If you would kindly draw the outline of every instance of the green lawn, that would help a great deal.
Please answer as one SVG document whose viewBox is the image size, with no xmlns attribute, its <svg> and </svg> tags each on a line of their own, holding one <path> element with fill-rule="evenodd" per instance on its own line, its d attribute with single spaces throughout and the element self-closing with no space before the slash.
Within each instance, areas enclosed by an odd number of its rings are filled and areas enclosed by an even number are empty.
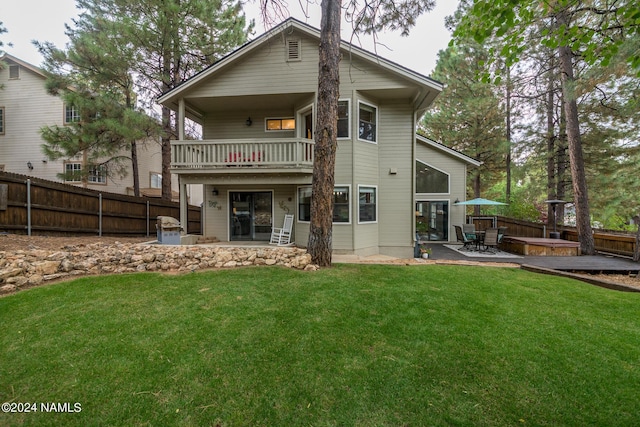
<svg viewBox="0 0 640 427">
<path fill-rule="evenodd" d="M 411 266 L 342 265 L 312 273 L 280 268 L 248 268 L 181 275 L 138 274 L 87 278 L 25 291 L 0 299 L 0 402 L 36 402 L 38 413 L 0 413 L 0 425 L 131 426 L 517 426 L 637 426 L 640 422 L 640 294 L 615 292 L 560 277 L 538 275 L 520 270 L 462 266 Z M 42 413 L 40 402 L 80 403 L 81 413 Z"/>
</svg>

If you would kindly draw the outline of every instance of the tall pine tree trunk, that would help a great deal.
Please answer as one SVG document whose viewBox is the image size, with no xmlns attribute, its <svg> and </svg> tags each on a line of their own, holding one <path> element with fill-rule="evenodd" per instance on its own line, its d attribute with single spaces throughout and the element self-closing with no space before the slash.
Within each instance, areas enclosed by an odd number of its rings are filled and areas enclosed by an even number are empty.
<svg viewBox="0 0 640 427">
<path fill-rule="evenodd" d="M 134 197 L 140 197 L 140 184 L 139 169 L 137 153 L 137 145 L 135 140 L 131 142 L 131 157 L 132 167 L 133 181 Z"/>
<path fill-rule="evenodd" d="M 313 169 L 310 231 L 308 245 L 308 251 L 312 258 L 312 262 L 321 266 L 330 266 L 332 253 L 332 232 L 334 177 L 336 149 L 337 145 L 337 111 L 339 92 L 340 32 L 341 16 L 341 0 L 323 0 L 321 4 L 322 13 L 321 26 L 321 36 L 319 50 L 319 65 L 317 111 L 315 134 L 314 168 Z"/>
<path fill-rule="evenodd" d="M 550 73 L 547 88 L 547 103 L 546 108 L 547 112 L 547 133 L 546 137 L 547 141 L 547 199 L 550 200 L 557 199 L 556 190 L 555 192 L 557 179 L 556 172 L 555 142 L 554 109 L 554 78 Z M 547 225 L 551 231 L 552 218 L 554 214 L 551 204 L 547 204 Z"/>
<path fill-rule="evenodd" d="M 563 105 L 566 116 L 566 128 L 575 207 L 576 211 L 576 226 L 582 253 L 586 255 L 595 254 L 595 246 L 590 221 L 590 214 L 585 169 L 584 164 L 582 144 L 579 126 L 578 110 L 575 92 L 575 82 L 573 66 L 573 54 L 569 46 L 560 46 L 558 50 L 563 96 Z M 566 9 L 558 13 L 558 22 L 560 26 L 565 28 L 569 25 Z"/>
<path fill-rule="evenodd" d="M 512 112 L 511 103 L 511 85 L 510 68 L 507 66 L 506 102 L 506 128 L 507 150 L 505 164 L 506 162 L 506 201 L 509 205 L 511 198 L 511 159 L 512 143 L 511 116 Z"/>
</svg>

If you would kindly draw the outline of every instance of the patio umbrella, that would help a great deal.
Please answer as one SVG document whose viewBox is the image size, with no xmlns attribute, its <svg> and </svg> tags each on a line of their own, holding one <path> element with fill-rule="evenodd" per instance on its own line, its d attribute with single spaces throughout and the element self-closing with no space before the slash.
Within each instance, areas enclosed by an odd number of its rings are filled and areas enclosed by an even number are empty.
<svg viewBox="0 0 640 427">
<path fill-rule="evenodd" d="M 475 206 L 476 205 L 491 205 L 495 206 L 500 205 L 506 205 L 506 203 L 490 200 L 482 198 L 474 198 L 476 199 L 466 200 L 468 201 L 453 203 L 456 205 L 467 205 L 465 206 L 471 205 Z M 497 223 L 497 217 L 493 215 L 493 226 L 496 227 Z M 473 222 L 473 217 L 471 217 L 469 222 Z"/>
<path fill-rule="evenodd" d="M 459 205 L 506 205 L 506 203 L 490 200 L 482 198 L 477 198 L 469 200 L 462 202 L 457 202 L 454 204 Z"/>
</svg>

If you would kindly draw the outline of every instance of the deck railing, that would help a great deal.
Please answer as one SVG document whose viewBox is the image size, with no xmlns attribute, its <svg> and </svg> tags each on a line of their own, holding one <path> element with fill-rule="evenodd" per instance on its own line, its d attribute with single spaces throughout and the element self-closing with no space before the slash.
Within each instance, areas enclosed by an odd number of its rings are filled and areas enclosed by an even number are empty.
<svg viewBox="0 0 640 427">
<path fill-rule="evenodd" d="M 314 141 L 300 138 L 291 138 L 289 139 L 254 139 L 218 140 L 172 141 L 172 169 L 198 169 L 251 166 L 278 168 L 289 168 L 312 167 L 314 155 Z"/>
</svg>

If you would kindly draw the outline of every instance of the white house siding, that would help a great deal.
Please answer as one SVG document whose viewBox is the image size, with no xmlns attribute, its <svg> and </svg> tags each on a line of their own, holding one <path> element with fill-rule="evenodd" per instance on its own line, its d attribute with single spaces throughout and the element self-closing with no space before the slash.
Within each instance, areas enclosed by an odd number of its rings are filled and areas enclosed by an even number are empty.
<svg viewBox="0 0 640 427">
<path fill-rule="evenodd" d="M 5 133 L 0 136 L 0 164 L 4 164 L 6 171 L 32 176 L 45 179 L 59 181 L 55 174 L 62 172 L 62 162 L 42 161 L 46 159 L 40 147 L 44 142 L 40 135 L 40 127 L 58 124 L 62 125 L 64 109 L 61 99 L 47 94 L 44 85 L 44 78 L 24 67 L 20 66 L 20 79 L 9 79 L 9 69 L 7 65 L 0 73 L 0 84 L 5 85 L 0 91 L 0 107 L 5 107 Z M 34 170 L 29 170 L 26 162 L 31 162 Z"/>
</svg>

